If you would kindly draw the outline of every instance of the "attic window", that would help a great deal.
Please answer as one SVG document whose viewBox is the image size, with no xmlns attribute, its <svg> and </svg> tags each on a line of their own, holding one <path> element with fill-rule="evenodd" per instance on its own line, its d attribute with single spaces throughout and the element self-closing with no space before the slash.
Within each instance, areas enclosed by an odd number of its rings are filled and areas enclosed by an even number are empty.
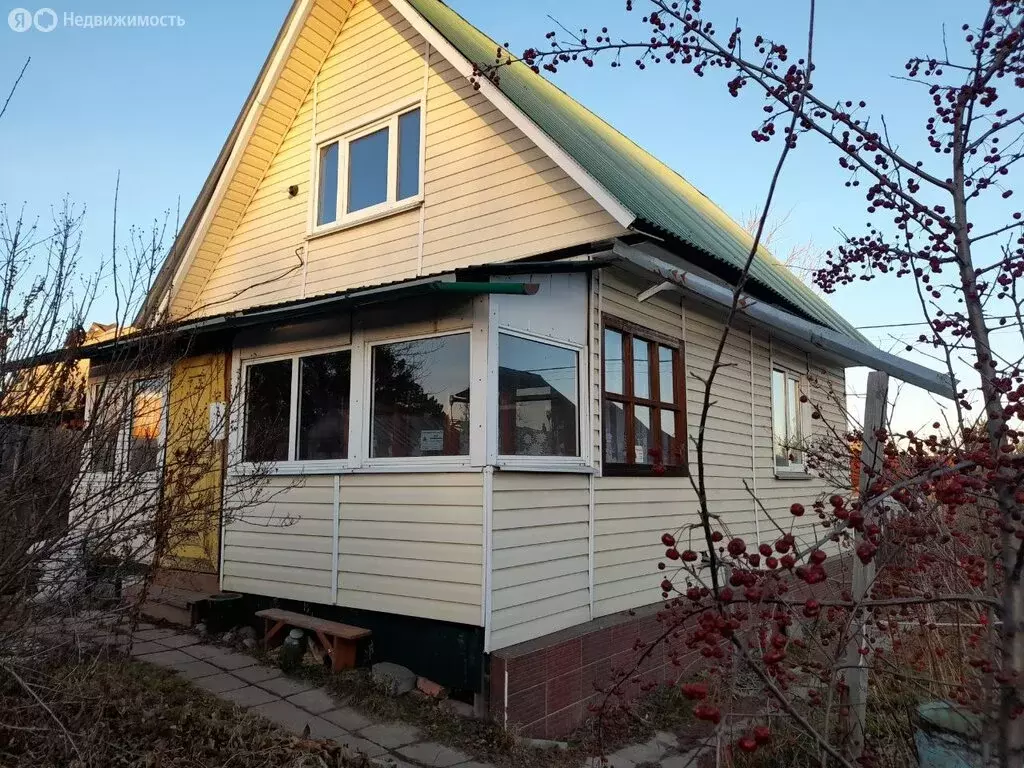
<svg viewBox="0 0 1024 768">
<path fill-rule="evenodd" d="M 421 110 L 418 106 L 388 116 L 321 144 L 318 153 L 315 229 L 322 229 L 372 218 L 418 200 L 422 194 Z"/>
</svg>

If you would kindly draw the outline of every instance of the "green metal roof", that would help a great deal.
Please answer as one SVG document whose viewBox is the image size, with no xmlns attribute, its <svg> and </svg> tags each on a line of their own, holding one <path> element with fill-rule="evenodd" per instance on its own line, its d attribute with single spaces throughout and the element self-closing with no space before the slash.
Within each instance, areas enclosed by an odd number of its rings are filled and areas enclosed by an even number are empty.
<svg viewBox="0 0 1024 768">
<path fill-rule="evenodd" d="M 659 230 L 736 269 L 741 269 L 749 253 L 753 237 L 688 181 L 524 64 L 518 62 L 501 69 L 497 85 L 506 96 L 628 210 L 636 216 L 639 228 Z M 863 341 L 864 337 L 762 246 L 749 269 L 751 279 L 812 320 Z M 499 45 L 439 0 L 407 0 L 413 8 L 468 60 L 481 66 L 494 64 Z"/>
</svg>

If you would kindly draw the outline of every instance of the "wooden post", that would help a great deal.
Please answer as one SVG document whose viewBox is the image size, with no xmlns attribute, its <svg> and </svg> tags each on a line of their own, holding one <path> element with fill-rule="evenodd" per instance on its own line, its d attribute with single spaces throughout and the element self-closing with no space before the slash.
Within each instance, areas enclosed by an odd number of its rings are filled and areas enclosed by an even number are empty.
<svg viewBox="0 0 1024 768">
<path fill-rule="evenodd" d="M 851 635 L 846 649 L 844 665 L 845 678 L 848 686 L 848 712 L 847 721 L 850 740 L 850 757 L 854 762 L 861 756 L 864 745 L 868 688 L 868 670 L 864 656 L 859 652 L 865 643 L 863 615 L 859 617 L 851 617 Z M 884 427 L 887 408 L 888 373 L 873 370 L 868 374 L 863 425 L 863 440 L 860 458 L 861 469 L 859 487 L 860 498 L 864 499 L 871 480 L 882 468 L 885 442 L 878 440 L 876 433 Z M 855 554 L 853 561 L 852 576 L 852 598 L 855 603 L 863 599 L 869 590 L 875 576 L 875 566 L 873 561 L 865 566 Z M 874 515 L 868 514 L 865 520 L 865 526 Z"/>
</svg>

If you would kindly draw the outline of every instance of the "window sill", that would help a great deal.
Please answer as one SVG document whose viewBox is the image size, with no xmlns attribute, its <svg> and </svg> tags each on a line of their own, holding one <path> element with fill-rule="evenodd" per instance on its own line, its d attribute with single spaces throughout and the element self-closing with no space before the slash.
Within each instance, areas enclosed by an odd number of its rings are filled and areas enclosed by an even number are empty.
<svg viewBox="0 0 1024 768">
<path fill-rule="evenodd" d="M 777 480 L 792 481 L 809 481 L 815 479 L 812 475 L 803 470 L 789 470 L 775 469 L 775 477 Z"/>
<path fill-rule="evenodd" d="M 500 471 L 544 473 L 595 474 L 595 467 L 577 461 L 565 462 L 560 462 L 553 458 L 545 459 L 541 456 L 529 461 L 505 459 L 499 458 L 495 466 Z"/>
<path fill-rule="evenodd" d="M 415 209 L 423 205 L 423 195 L 410 198 L 383 209 L 376 209 L 362 215 L 356 214 L 339 221 L 317 227 L 307 234 L 306 241 L 311 241 L 332 234 Z"/>
<path fill-rule="evenodd" d="M 259 466 L 249 463 L 237 465 L 229 470 L 229 474 L 235 476 L 248 476 L 262 474 L 273 476 L 313 476 L 317 475 L 421 473 L 468 472 L 481 472 L 483 468 L 471 466 L 468 461 L 455 462 L 445 461 L 406 462 L 381 464 L 377 463 L 359 465 L 347 462 L 282 462 Z"/>
</svg>

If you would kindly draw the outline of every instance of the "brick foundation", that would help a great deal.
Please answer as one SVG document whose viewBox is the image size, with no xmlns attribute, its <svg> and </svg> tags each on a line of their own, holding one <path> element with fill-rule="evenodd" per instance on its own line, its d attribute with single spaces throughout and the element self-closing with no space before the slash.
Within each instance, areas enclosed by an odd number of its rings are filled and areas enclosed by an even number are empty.
<svg viewBox="0 0 1024 768">
<path fill-rule="evenodd" d="M 597 700 L 596 686 L 606 685 L 614 672 L 635 663 L 638 653 L 634 648 L 636 642 L 649 643 L 659 636 L 663 626 L 655 618 L 663 603 L 634 611 L 619 613 L 491 653 L 489 704 L 491 716 L 496 722 L 518 728 L 523 735 L 534 738 L 560 738 L 570 733 L 589 716 L 588 706 Z M 682 668 L 667 661 L 666 647 L 663 643 L 658 645 L 640 669 L 642 682 L 671 682 L 700 662 L 699 657 L 693 656 L 691 665 Z"/>
<path fill-rule="evenodd" d="M 514 646 L 493 652 L 490 657 L 489 708 L 493 721 L 517 728 L 527 737 L 557 739 L 569 734 L 591 715 L 587 707 L 598 700 L 595 686 L 607 686 L 614 671 L 628 669 L 635 663 L 641 651 L 634 650 L 637 641 L 648 644 L 660 636 L 665 629 L 656 616 L 665 603 L 658 604 L 601 618 Z M 663 642 L 658 644 L 640 667 L 640 683 L 671 683 L 701 667 L 706 661 L 696 651 L 683 656 L 681 666 L 673 665 L 669 659 L 669 645 Z M 851 560 L 848 554 L 829 559 L 830 582 L 811 587 L 793 578 L 787 596 L 791 599 L 838 597 L 841 590 L 849 586 Z"/>
</svg>

